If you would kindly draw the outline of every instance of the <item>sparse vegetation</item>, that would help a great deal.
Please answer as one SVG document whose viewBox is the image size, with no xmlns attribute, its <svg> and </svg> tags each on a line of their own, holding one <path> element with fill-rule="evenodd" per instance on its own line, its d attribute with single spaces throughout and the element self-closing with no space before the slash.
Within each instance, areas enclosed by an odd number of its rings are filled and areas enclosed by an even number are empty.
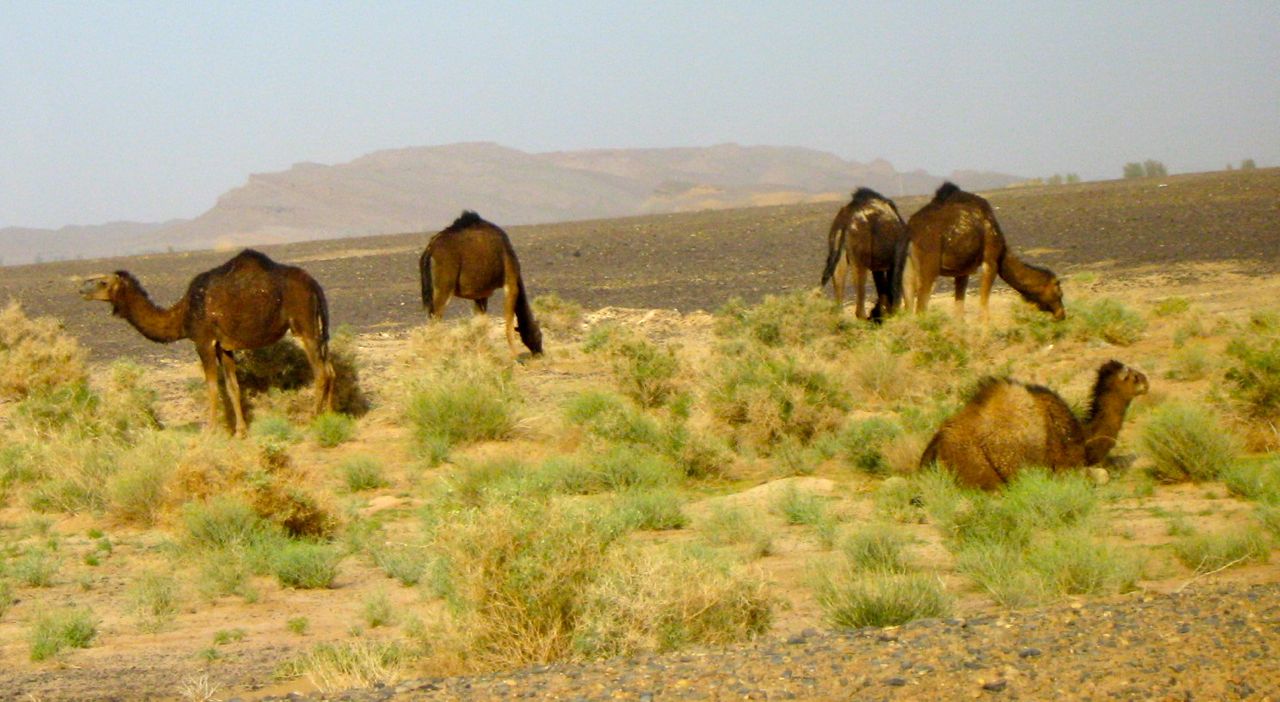
<svg viewBox="0 0 1280 702">
<path fill-rule="evenodd" d="M 47 611 L 36 616 L 29 636 L 30 658 L 34 661 L 46 660 L 69 648 L 88 648 L 97 634 L 98 621 L 88 609 L 67 608 Z"/>
<path fill-rule="evenodd" d="M 1162 482 L 1202 481 L 1215 479 L 1233 463 L 1239 451 L 1239 441 L 1205 408 L 1192 404 L 1164 404 L 1152 411 L 1141 433 L 1141 444 L 1154 463 L 1151 468 L 1152 475 Z"/>
<path fill-rule="evenodd" d="M 312 421 L 310 429 L 318 445 L 327 448 L 332 448 L 350 440 L 354 434 L 356 427 L 355 420 L 348 415 L 331 412 L 327 412 L 319 415 Z"/>
</svg>

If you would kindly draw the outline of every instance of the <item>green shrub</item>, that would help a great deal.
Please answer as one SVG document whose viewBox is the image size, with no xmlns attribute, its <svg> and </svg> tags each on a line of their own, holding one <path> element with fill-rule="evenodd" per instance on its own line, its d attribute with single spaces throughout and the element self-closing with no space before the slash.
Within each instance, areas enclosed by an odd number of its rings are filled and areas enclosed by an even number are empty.
<svg viewBox="0 0 1280 702">
<path fill-rule="evenodd" d="M 515 427 L 515 395 L 508 379 L 486 381 L 464 378 L 446 378 L 423 384 L 411 394 L 406 412 L 417 447 L 424 456 L 435 463 L 443 460 L 454 446 L 474 442 L 509 438 Z"/>
<path fill-rule="evenodd" d="M 305 617 L 294 617 L 287 620 L 286 627 L 290 632 L 300 636 L 305 635 L 309 629 L 309 620 Z"/>
<path fill-rule="evenodd" d="M 615 333 L 604 347 L 612 359 L 613 373 L 623 393 L 644 407 L 657 407 L 666 404 L 677 392 L 676 378 L 680 369 L 675 353 L 668 347 L 660 347 L 633 333 L 622 335 Z"/>
<path fill-rule="evenodd" d="M 1237 527 L 1231 531 L 1209 534 L 1195 534 L 1184 537 L 1174 542 L 1173 549 L 1176 556 L 1185 565 L 1198 573 L 1205 573 L 1252 561 L 1264 562 L 1269 558 L 1270 546 L 1266 536 L 1254 527 Z"/>
<path fill-rule="evenodd" d="M 364 597 L 361 608 L 361 617 L 370 628 L 375 628 L 391 624 L 396 620 L 390 600 L 385 592 L 380 591 Z"/>
<path fill-rule="evenodd" d="M 204 502 L 192 502 L 183 506 L 182 515 L 188 538 L 197 547 L 212 550 L 247 546 L 260 541 L 269 535 L 271 530 L 250 504 L 235 496 L 219 496 Z"/>
<path fill-rule="evenodd" d="M 910 570 L 904 550 L 910 541 L 901 530 L 878 524 L 873 524 L 856 531 L 844 540 L 840 546 L 841 553 L 845 558 L 850 569 L 857 572 L 870 572 L 903 574 Z"/>
<path fill-rule="evenodd" d="M 325 412 L 315 417 L 311 424 L 310 430 L 316 441 L 321 447 L 332 448 L 348 441 L 354 436 L 356 425 L 355 420 L 349 415 L 332 412 Z"/>
<path fill-rule="evenodd" d="M 355 456 L 344 460 L 337 468 L 347 489 L 352 492 L 356 492 L 375 489 L 386 486 L 387 482 L 383 475 L 382 464 L 375 458 L 371 456 Z"/>
<path fill-rule="evenodd" d="M 1170 297 L 1162 300 L 1157 303 L 1154 308 L 1155 314 L 1159 317 L 1168 317 L 1182 314 L 1186 312 L 1190 309 L 1190 303 L 1186 298 L 1178 297 Z"/>
<path fill-rule="evenodd" d="M 860 325 L 856 325 L 820 295 L 807 292 L 798 292 L 780 296 L 768 295 L 756 306 L 748 307 L 739 299 L 732 300 L 717 310 L 715 331 L 721 337 L 743 339 L 775 348 L 812 346 L 816 342 L 833 341 L 842 345 L 851 343 L 864 332 Z"/>
<path fill-rule="evenodd" d="M 318 644 L 301 656 L 291 661 L 278 673 L 285 677 L 305 676 L 323 695 L 356 688 L 390 687 L 401 679 L 411 660 L 410 654 L 399 643 L 360 639 L 356 641 Z"/>
<path fill-rule="evenodd" d="M 835 627 L 848 628 L 896 626 L 918 619 L 945 616 L 950 612 L 951 602 L 940 581 L 934 576 L 921 573 L 864 573 L 834 569 L 822 574 L 816 588 L 818 602 L 829 622 Z"/>
<path fill-rule="evenodd" d="M 1232 360 L 1225 377 L 1232 384 L 1233 394 L 1255 418 L 1272 419 L 1280 416 L 1280 334 L 1256 316 L 1246 335 L 1231 340 L 1227 348 L 1227 354 Z"/>
<path fill-rule="evenodd" d="M 7 579 L 0 578 L 0 619 L 2 619 L 15 601 L 12 585 Z"/>
<path fill-rule="evenodd" d="M 1167 376 L 1172 379 L 1187 381 L 1193 381 L 1203 379 L 1215 369 L 1216 363 L 1215 357 L 1204 344 L 1192 344 L 1184 346 L 1174 353 L 1171 363 L 1172 367 Z"/>
<path fill-rule="evenodd" d="M 1233 494 L 1269 505 L 1280 505 L 1280 459 L 1274 459 L 1264 462 L 1241 462 L 1230 465 L 1219 476 Z"/>
<path fill-rule="evenodd" d="M 1239 450 L 1239 441 L 1207 410 L 1196 405 L 1170 403 L 1153 409 L 1140 435 L 1141 444 L 1153 463 L 1151 471 L 1155 478 L 1164 482 L 1197 481 L 1212 480 L 1233 463 Z"/>
<path fill-rule="evenodd" d="M 270 413 L 255 418 L 250 427 L 250 435 L 256 439 L 267 439 L 282 443 L 292 443 L 298 439 L 296 430 L 288 417 L 282 414 Z"/>
<path fill-rule="evenodd" d="M 1081 341 L 1099 339 L 1115 345 L 1127 346 L 1139 340 L 1145 331 L 1147 324 L 1141 314 L 1116 300 L 1107 298 L 1092 300 L 1079 300 L 1072 306 L 1069 319 L 1074 329 L 1074 336 Z"/>
<path fill-rule="evenodd" d="M 8 572 L 21 583 L 29 587 L 52 587 L 60 565 L 60 561 L 53 553 L 42 548 L 27 548 L 22 556 L 11 562 Z"/>
<path fill-rule="evenodd" d="M 180 588 L 176 579 L 171 575 L 154 572 L 147 572 L 136 578 L 130 586 L 128 592 L 130 607 L 137 618 L 141 630 L 147 632 L 157 632 L 167 627 L 177 615 L 181 597 Z"/>
<path fill-rule="evenodd" d="M 543 294 L 533 298 L 532 307 L 541 328 L 554 333 L 575 334 L 580 331 L 583 321 L 583 307 L 578 303 L 564 299 L 554 294 Z"/>
<path fill-rule="evenodd" d="M 772 506 L 775 512 L 781 515 L 788 525 L 801 525 L 814 526 L 822 520 L 826 512 L 825 500 L 813 492 L 796 488 L 795 483 L 789 483 L 776 497 Z"/>
<path fill-rule="evenodd" d="M 265 569 L 266 549 L 243 547 L 232 547 L 210 550 L 200 555 L 197 562 L 198 566 L 196 585 L 201 596 L 210 601 L 222 596 L 231 595 L 239 596 L 246 602 L 256 602 L 260 595 L 252 585 L 251 576 L 255 570 Z"/>
<path fill-rule="evenodd" d="M 850 421 L 841 432 L 838 439 L 842 454 L 847 464 L 854 469 L 874 475 L 885 475 L 889 473 L 890 467 L 883 453 L 885 446 L 893 439 L 902 433 L 901 428 L 893 421 L 880 417 L 872 417 L 867 419 Z"/>
<path fill-rule="evenodd" d="M 1048 591 L 1065 594 L 1114 594 L 1133 590 L 1140 571 L 1139 565 L 1130 554 L 1095 539 L 1084 529 L 1069 529 L 1055 534 L 1032 547 L 1026 555 L 1028 565 L 1046 582 Z"/>
<path fill-rule="evenodd" d="M 722 558 L 699 556 L 693 551 L 668 549 L 644 551 L 620 548 L 603 563 L 600 574 L 585 588 L 580 621 L 572 645 L 579 655 L 590 658 L 605 658 L 677 650 L 690 645 L 725 645 L 750 639 L 765 632 L 772 620 L 773 600 L 762 580 Z"/>
<path fill-rule="evenodd" d="M 744 508 L 715 505 L 707 516 L 696 525 L 699 535 L 707 544 L 715 546 L 732 546 L 744 548 L 747 558 L 757 558 L 769 555 L 773 549 L 773 535 L 767 527 L 757 519 L 753 519 L 750 513 Z"/>
<path fill-rule="evenodd" d="M 689 520 L 683 509 L 683 501 L 672 491 L 660 488 L 654 489 L 625 491 L 618 499 L 615 508 L 615 513 L 627 529 L 658 530 L 680 529 L 688 525 Z"/>
<path fill-rule="evenodd" d="M 774 352 L 758 354 L 748 352 L 723 359 L 718 376 L 713 381 L 708 400 L 714 416 L 736 430 L 737 439 L 767 454 L 787 436 L 804 444 L 811 443 L 820 435 L 833 430 L 839 425 L 850 406 L 850 398 L 835 380 L 820 369 L 802 362 L 791 354 Z"/>
<path fill-rule="evenodd" d="M 662 430 L 655 419 L 634 407 L 617 395 L 605 392 L 586 392 L 572 397 L 566 406 L 566 417 L 573 423 L 582 427 L 592 435 L 608 442 L 620 442 L 648 446 L 656 446 L 662 444 Z"/>
<path fill-rule="evenodd" d="M 110 511 L 117 519 L 145 526 L 154 525 L 167 503 L 169 495 L 169 482 L 173 473 L 179 448 L 174 442 L 148 441 L 133 448 L 121 458 L 121 468 L 107 481 L 106 490 Z"/>
<path fill-rule="evenodd" d="M 293 541 L 287 541 L 269 556 L 269 568 L 282 586 L 303 589 L 315 589 L 330 588 L 337 574 L 337 567 L 343 556 L 331 545 Z"/>
<path fill-rule="evenodd" d="M 981 543 L 967 546 L 957 552 L 957 570 L 969 576 L 999 605 L 1011 608 L 1018 608 L 1040 604 L 1051 599 L 1044 579 L 1027 565 L 1023 551 L 1019 548 L 999 543 Z"/>
<path fill-rule="evenodd" d="M 30 654 L 31 661 L 42 661 L 54 656 L 63 650 L 69 648 L 88 648 L 97 634 L 97 620 L 88 609 L 67 608 L 48 611 L 37 615 L 29 636 Z"/>
<path fill-rule="evenodd" d="M 399 581 L 402 585 L 411 586 L 418 584 L 426 571 L 430 561 L 429 555 L 425 549 L 420 547 L 397 545 L 381 545 L 370 548 L 369 552 L 376 566 L 389 576 Z"/>
</svg>

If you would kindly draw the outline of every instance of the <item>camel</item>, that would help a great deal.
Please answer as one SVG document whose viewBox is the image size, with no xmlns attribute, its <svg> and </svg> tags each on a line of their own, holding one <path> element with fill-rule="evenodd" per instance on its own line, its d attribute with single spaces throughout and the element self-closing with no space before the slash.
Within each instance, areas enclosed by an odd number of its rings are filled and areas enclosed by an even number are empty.
<svg viewBox="0 0 1280 702">
<path fill-rule="evenodd" d="M 266 347 L 280 340 L 288 330 L 301 344 L 314 374 L 316 392 L 314 411 L 318 414 L 333 407 L 334 370 L 328 355 L 329 321 L 327 303 L 321 286 L 301 268 L 277 263 L 258 251 L 246 249 L 220 266 L 194 276 L 183 297 L 166 310 L 154 304 L 137 279 L 127 271 L 87 278 L 79 290 L 84 299 L 111 302 L 113 315 L 122 317 L 152 342 L 168 343 L 186 338 L 193 340 L 205 376 L 209 406 L 209 428 L 217 426 L 218 376 L 221 369 L 234 415 L 234 434 L 242 436 L 247 432 L 233 352 Z"/>
<path fill-rule="evenodd" d="M 1043 386 L 1026 384 L 1006 378 L 986 378 L 965 406 L 942 424 L 921 457 L 921 468 L 938 462 L 954 473 L 962 484 L 990 490 L 1009 483 L 1022 468 L 1040 466 L 1056 472 L 1076 468 L 1094 466 L 1103 461 L 1115 444 L 1126 411 L 1132 399 L 1148 392 L 1148 381 L 1144 374 L 1112 359 L 1098 369 L 1088 416 L 1081 422 L 1055 392 Z"/>
<path fill-rule="evenodd" d="M 872 318 L 877 318 L 888 306 L 891 294 L 889 280 L 894 261 L 895 248 L 899 239 L 903 237 L 906 227 L 893 201 L 868 188 L 859 188 L 852 196 L 851 201 L 840 209 L 832 223 L 828 237 L 828 255 L 821 282 L 823 286 L 831 279 L 837 308 L 843 305 L 843 295 L 848 269 L 853 267 L 856 305 L 855 312 L 857 319 L 865 319 L 864 306 L 864 290 L 867 271 L 872 273 L 878 299 L 873 309 Z"/>
<path fill-rule="evenodd" d="M 965 292 L 970 275 L 981 268 L 980 303 L 982 322 L 987 324 L 989 294 L 997 274 L 1024 298 L 1057 320 L 1065 319 L 1062 290 L 1058 278 L 1049 270 L 1022 262 L 1009 249 L 989 202 L 980 196 L 963 191 L 953 183 L 947 182 L 938 188 L 932 201 L 912 215 L 907 224 L 907 235 L 900 243 L 895 258 L 890 310 L 895 308 L 905 291 L 906 305 L 919 313 L 924 312 L 938 276 L 954 277 L 955 284 L 955 314 L 963 319 Z"/>
<path fill-rule="evenodd" d="M 504 316 L 507 340 L 513 356 L 517 355 L 513 331 L 518 331 L 522 342 L 535 357 L 543 353 L 541 331 L 533 315 L 522 278 L 518 259 L 507 235 L 501 228 L 484 220 L 474 211 L 465 211 L 450 225 L 431 238 L 419 261 L 423 305 L 433 320 L 439 320 L 452 296 L 473 300 L 476 314 L 487 314 L 489 297 L 499 288 L 504 289 Z"/>
</svg>

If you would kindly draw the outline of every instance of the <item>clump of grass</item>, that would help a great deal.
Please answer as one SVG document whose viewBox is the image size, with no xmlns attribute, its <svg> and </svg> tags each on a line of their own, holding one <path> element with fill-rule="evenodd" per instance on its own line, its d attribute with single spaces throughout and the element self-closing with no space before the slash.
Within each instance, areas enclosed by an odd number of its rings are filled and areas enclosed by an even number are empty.
<svg viewBox="0 0 1280 702">
<path fill-rule="evenodd" d="M 751 515 L 745 508 L 715 505 L 708 515 L 697 524 L 697 531 L 704 542 L 713 546 L 733 546 L 745 551 L 744 555 L 751 559 L 763 557 L 772 553 L 774 536 L 769 528 Z"/>
<path fill-rule="evenodd" d="M 531 303 L 536 317 L 542 329 L 554 333 L 572 335 L 580 332 L 583 321 L 583 306 L 550 293 L 540 295 L 534 298 Z"/>
<path fill-rule="evenodd" d="M 431 562 L 428 552 L 421 547 L 398 545 L 379 545 L 370 548 L 369 552 L 375 565 L 390 577 L 399 581 L 402 585 L 411 586 L 418 584 Z"/>
<path fill-rule="evenodd" d="M 750 639 L 766 631 L 772 619 L 774 603 L 762 579 L 725 559 L 699 551 L 668 549 L 619 549 L 602 565 L 602 573 L 585 589 L 580 622 L 572 644 L 576 654 L 590 658 L 626 656 L 648 651 L 665 652 L 691 645 L 723 645 Z"/>
<path fill-rule="evenodd" d="M 325 448 L 332 448 L 348 441 L 354 436 L 356 427 L 355 419 L 348 415 L 334 412 L 326 412 L 315 417 L 310 426 L 310 430 L 318 445 Z"/>
<path fill-rule="evenodd" d="M 773 348 L 793 348 L 833 342 L 840 345 L 848 344 L 865 332 L 819 294 L 810 292 L 798 292 L 780 296 L 768 295 L 757 306 L 747 306 L 739 299 L 730 300 L 716 312 L 716 332 L 720 337 L 742 339 Z"/>
<path fill-rule="evenodd" d="M 251 579 L 254 571 L 264 567 L 266 549 L 259 546 L 246 546 L 219 549 L 206 552 L 199 557 L 196 585 L 201 596 L 210 601 L 222 596 L 233 595 L 240 597 L 246 602 L 256 602 L 260 595 L 254 587 Z"/>
<path fill-rule="evenodd" d="M 287 415 L 276 413 L 266 413 L 255 417 L 249 429 L 250 435 L 256 439 L 265 439 L 272 440 L 282 443 L 291 443 L 297 440 L 297 431 Z"/>
<path fill-rule="evenodd" d="M 1280 331 L 1266 314 L 1255 313 L 1245 334 L 1233 339 L 1227 347 L 1227 354 L 1232 360 L 1225 377 L 1233 385 L 1233 394 L 1251 416 L 1255 418 L 1273 421 L 1280 416 Z"/>
<path fill-rule="evenodd" d="M 1191 404 L 1169 403 L 1153 409 L 1140 435 L 1140 443 L 1153 462 L 1151 469 L 1152 476 L 1163 482 L 1200 481 L 1213 480 L 1233 463 L 1239 451 L 1239 441 L 1207 409 Z"/>
<path fill-rule="evenodd" d="M 335 548 L 330 545 L 295 541 L 287 541 L 269 556 L 269 568 L 282 586 L 303 589 L 321 589 L 331 587 L 337 573 L 337 567 L 342 558 Z"/>
<path fill-rule="evenodd" d="M 1049 538 L 1035 544 L 1025 556 L 1031 568 L 1047 585 L 1047 591 L 1066 594 L 1110 594 L 1128 591 L 1134 588 L 1141 568 L 1131 555 L 1096 539 L 1085 529 L 1068 529 L 1055 533 Z"/>
<path fill-rule="evenodd" d="M 891 467 L 884 453 L 887 444 L 902 433 L 901 428 L 893 421 L 880 417 L 872 417 L 867 419 L 850 421 L 840 433 L 838 439 L 841 453 L 849 466 L 857 470 L 878 476 L 888 474 Z"/>
<path fill-rule="evenodd" d="M 1154 307 L 1154 313 L 1159 317 L 1167 317 L 1179 315 L 1187 312 L 1190 308 L 1190 303 L 1186 298 L 1174 296 L 1158 301 Z"/>
<path fill-rule="evenodd" d="M 413 657 L 398 643 L 360 639 L 348 642 L 318 644 L 298 658 L 288 662 L 278 673 L 285 677 L 305 676 L 317 689 L 326 694 L 354 688 L 383 687 L 393 685 L 402 678 Z"/>
<path fill-rule="evenodd" d="M 28 548 L 20 557 L 10 563 L 9 573 L 25 586 L 32 587 L 52 587 L 60 565 L 60 560 L 54 554 L 44 548 Z"/>
<path fill-rule="evenodd" d="M 0 619 L 2 619 L 15 601 L 13 593 L 13 588 L 9 580 L 0 577 Z"/>
<path fill-rule="evenodd" d="M 1014 304 L 1011 308 L 1012 326 L 1000 333 L 1003 338 L 1012 342 L 1030 341 L 1041 345 L 1055 342 L 1064 338 L 1071 332 L 1070 322 L 1064 323 L 1056 320 L 1029 304 Z M 1075 313 L 1075 302 L 1068 305 L 1068 321 Z"/>
<path fill-rule="evenodd" d="M 799 525 L 814 526 L 821 522 L 826 514 L 826 505 L 824 500 L 819 496 L 811 491 L 798 489 L 793 482 L 789 484 L 779 492 L 772 505 L 774 511 L 781 515 L 788 525 Z"/>
<path fill-rule="evenodd" d="M 386 592 L 380 591 L 366 596 L 362 602 L 361 609 L 361 616 L 364 622 L 371 628 L 376 628 L 388 625 L 396 621 L 392 605 Z"/>
<path fill-rule="evenodd" d="M 839 425 L 850 406 L 850 398 L 836 380 L 819 368 L 786 351 L 759 353 L 747 349 L 724 360 L 710 390 L 708 399 L 713 415 L 734 429 L 737 440 L 767 454 L 787 437 L 806 444 Z"/>
<path fill-rule="evenodd" d="M 621 442 L 647 446 L 656 446 L 662 442 L 662 429 L 654 418 L 631 405 L 618 395 L 606 392 L 590 391 L 576 395 L 569 400 L 565 407 L 566 418 L 571 422 L 582 427 L 593 436 L 608 442 Z"/>
<path fill-rule="evenodd" d="M 492 503 L 480 508 L 457 512 L 434 526 L 432 549 L 440 556 L 439 588 L 446 598 L 457 638 L 449 648 L 474 664 L 526 664 L 556 660 L 568 655 L 582 615 L 583 592 L 599 573 L 607 548 L 621 533 L 582 508 L 524 500 L 511 503 Z"/>
<path fill-rule="evenodd" d="M 372 456 L 353 456 L 343 461 L 337 468 L 347 490 L 357 492 L 375 489 L 388 485 L 383 473 L 382 463 Z"/>
<path fill-rule="evenodd" d="M 676 395 L 679 389 L 676 380 L 681 368 L 675 353 L 670 347 L 656 345 L 636 333 L 612 329 L 609 334 L 594 336 L 584 348 L 588 350 L 604 351 L 611 358 L 613 374 L 622 392 L 643 407 L 658 407 L 664 405 Z"/>
<path fill-rule="evenodd" d="M 1265 562 L 1269 555 L 1270 545 L 1265 535 L 1255 527 L 1244 526 L 1231 531 L 1208 534 L 1191 534 L 1173 542 L 1173 549 L 1176 556 L 1184 565 L 1198 573 L 1212 572 L 1224 568 L 1249 562 Z"/>
<path fill-rule="evenodd" d="M 122 521 L 148 526 L 154 525 L 170 501 L 170 483 L 182 449 L 182 445 L 161 432 L 144 438 L 121 456 L 119 470 L 107 480 L 106 487 L 107 499 L 112 516 Z"/>
<path fill-rule="evenodd" d="M 1193 381 L 1203 379 L 1216 369 L 1216 357 L 1209 351 L 1205 345 L 1197 343 L 1184 346 L 1174 353 L 1171 362 L 1172 367 L 1166 375 L 1171 379 L 1187 381 Z"/>
<path fill-rule="evenodd" d="M 1073 305 L 1069 319 L 1074 329 L 1074 336 L 1081 341 L 1100 339 L 1108 343 L 1123 346 L 1127 346 L 1139 340 L 1145 331 L 1147 324 L 1141 314 L 1119 301 L 1109 298 L 1101 298 L 1094 300 L 1080 300 Z"/>
<path fill-rule="evenodd" d="M 1280 505 L 1280 460 L 1273 459 L 1265 462 L 1238 462 L 1231 465 L 1221 472 L 1220 477 L 1233 494 L 1268 505 Z"/>
<path fill-rule="evenodd" d="M 627 529 L 660 530 L 681 529 L 688 525 L 689 519 L 683 510 L 683 500 L 674 492 L 668 489 L 635 490 L 624 492 L 618 499 L 615 506 L 615 515 Z"/>
<path fill-rule="evenodd" d="M 181 593 L 179 583 L 172 575 L 155 572 L 146 572 L 136 578 L 129 587 L 128 596 L 130 607 L 138 621 L 139 627 L 142 631 L 150 633 L 161 631 L 171 623 L 177 614 L 181 599 Z"/>
<path fill-rule="evenodd" d="M 407 418 L 412 428 L 415 444 L 422 455 L 433 463 L 443 460 L 456 445 L 507 438 L 514 432 L 516 395 L 508 377 L 487 380 L 466 377 L 450 378 L 446 377 L 422 383 L 411 394 L 406 411 Z"/>
<path fill-rule="evenodd" d="M 28 318 L 18 301 L 10 300 L 0 311 L 0 399 L 20 400 L 34 393 L 47 392 L 62 386 L 82 384 L 87 378 L 85 364 L 87 354 L 74 337 L 66 333 L 59 321 L 51 317 Z"/>
<path fill-rule="evenodd" d="M 287 620 L 286 625 L 287 630 L 296 635 L 302 636 L 307 634 L 310 626 L 308 617 L 294 617 Z"/>
<path fill-rule="evenodd" d="M 947 616 L 951 608 L 951 601 L 937 577 L 923 573 L 879 573 L 863 574 L 837 570 L 821 575 L 816 588 L 818 602 L 832 626 L 848 628 L 896 626 L 916 619 Z"/>
<path fill-rule="evenodd" d="M 29 635 L 30 657 L 32 661 L 42 661 L 54 656 L 67 648 L 88 648 L 97 634 L 98 621 L 88 609 L 67 608 L 48 611 L 37 615 Z"/>
<path fill-rule="evenodd" d="M 246 631 L 242 628 L 235 628 L 231 629 L 224 629 L 216 631 L 213 637 L 213 644 L 217 646 L 240 642 L 246 637 Z"/>
<path fill-rule="evenodd" d="M 249 503 L 237 496 L 214 497 L 206 502 L 187 503 L 182 510 L 182 519 L 190 542 L 198 548 L 213 550 L 247 546 L 257 543 L 270 534 L 270 528 Z"/>
<path fill-rule="evenodd" d="M 848 567 L 857 572 L 893 573 L 900 574 L 909 572 L 910 568 L 904 551 L 910 540 L 903 531 L 881 524 L 872 524 L 849 535 L 840 545 L 840 551 L 847 561 Z"/>
</svg>

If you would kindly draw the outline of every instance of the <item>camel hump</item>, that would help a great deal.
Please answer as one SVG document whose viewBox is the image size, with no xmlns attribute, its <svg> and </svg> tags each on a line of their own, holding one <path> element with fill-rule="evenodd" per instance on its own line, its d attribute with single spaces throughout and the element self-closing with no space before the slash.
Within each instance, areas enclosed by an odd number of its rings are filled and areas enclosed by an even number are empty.
<svg viewBox="0 0 1280 702">
<path fill-rule="evenodd" d="M 957 185 L 949 181 L 945 181 L 935 192 L 934 201 L 939 202 L 943 201 L 962 191 Z"/>
<path fill-rule="evenodd" d="M 466 210 L 451 224 L 445 229 L 441 233 L 458 231 L 475 226 L 489 224 L 474 211 Z"/>
<path fill-rule="evenodd" d="M 872 189 L 864 187 L 859 187 L 852 195 L 852 201 L 855 205 L 877 200 L 885 201 L 886 199 L 879 193 Z"/>
<path fill-rule="evenodd" d="M 255 249 L 244 249 L 224 265 L 228 270 L 241 267 L 248 264 L 255 265 L 264 269 L 271 269 L 279 266 L 273 259 Z"/>
</svg>

